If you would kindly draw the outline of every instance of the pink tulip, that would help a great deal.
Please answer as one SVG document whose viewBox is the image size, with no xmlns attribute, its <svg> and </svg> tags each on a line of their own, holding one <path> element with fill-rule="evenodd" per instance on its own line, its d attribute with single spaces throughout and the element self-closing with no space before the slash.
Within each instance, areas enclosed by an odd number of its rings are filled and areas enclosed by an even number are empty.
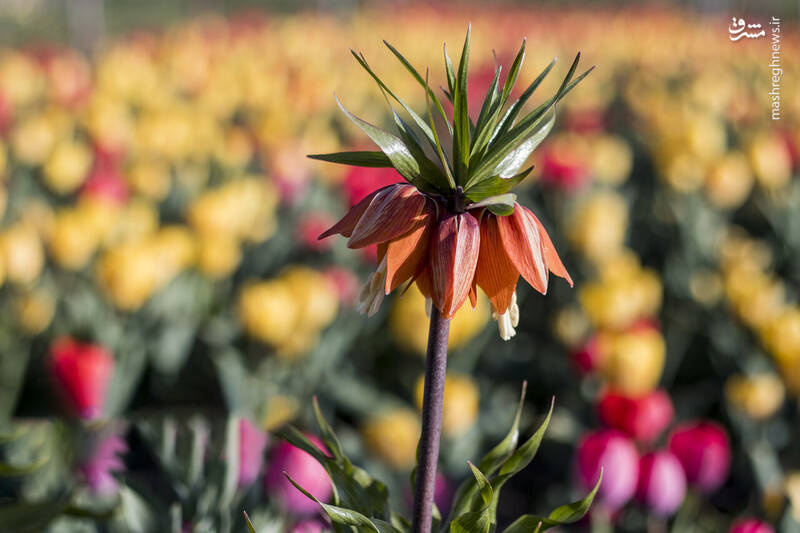
<svg viewBox="0 0 800 533">
<path fill-rule="evenodd" d="M 650 443 L 660 436 L 673 419 L 674 411 L 670 397 L 664 390 L 656 390 L 639 397 L 633 397 L 618 393 L 612 390 L 607 390 L 602 396 L 598 404 L 598 413 L 601 420 L 608 426 L 622 431 L 636 440 L 646 444 Z"/>
<path fill-rule="evenodd" d="M 249 420 L 243 418 L 240 422 L 240 435 L 239 470 L 238 483 L 240 487 L 246 487 L 252 484 L 261 472 L 263 465 L 263 461 L 264 451 L 267 444 L 267 435 Z"/>
<path fill-rule="evenodd" d="M 673 431 L 669 439 L 669 449 L 680 461 L 684 469 L 688 483 L 704 493 L 710 493 L 717 489 L 727 479 L 731 460 L 731 455 L 729 441 L 725 430 L 718 424 L 708 421 L 699 421 L 685 424 L 680 426 Z"/>
<path fill-rule="evenodd" d="M 686 491 L 686 479 L 681 463 L 670 451 L 660 451 L 645 455 L 639 462 L 639 477 L 636 498 L 648 507 L 654 514 L 664 517 L 671 516 L 680 506 L 684 499 Z"/>
<path fill-rule="evenodd" d="M 284 476 L 284 471 L 303 488 L 322 502 L 327 502 L 332 493 L 332 486 L 326 470 L 310 455 L 304 451 L 286 442 L 279 442 L 273 450 L 270 456 L 269 468 L 265 480 L 265 485 L 267 492 L 289 511 L 298 515 L 310 515 L 316 513 L 319 509 L 318 505 L 295 488 Z M 323 444 L 315 437 L 307 436 L 319 449 L 324 450 Z"/>
<path fill-rule="evenodd" d="M 730 530 L 730 533 L 774 533 L 774 529 L 768 524 L 756 519 L 743 519 L 734 523 Z"/>
<path fill-rule="evenodd" d="M 621 507 L 633 497 L 636 489 L 639 471 L 639 459 L 637 451 L 631 439 L 619 431 L 607 429 L 590 433 L 584 436 L 578 444 L 577 461 L 577 469 L 579 480 L 585 488 L 590 489 L 595 485 L 602 469 L 603 473 L 603 478 L 598 495 L 599 501 L 610 510 L 615 510 Z"/>
<path fill-rule="evenodd" d="M 93 494 L 105 496 L 117 493 L 118 483 L 113 474 L 124 470 L 124 464 L 120 456 L 126 453 L 128 449 L 126 442 L 116 433 L 112 433 L 99 439 L 94 445 L 87 459 L 77 468 Z"/>
<path fill-rule="evenodd" d="M 50 362 L 51 371 L 60 390 L 68 403 L 68 408 L 80 418 L 86 420 L 98 418 L 103 414 L 108 386 L 113 374 L 114 358 L 106 349 L 98 345 L 80 342 L 68 337 L 62 337 L 52 342 Z"/>
</svg>

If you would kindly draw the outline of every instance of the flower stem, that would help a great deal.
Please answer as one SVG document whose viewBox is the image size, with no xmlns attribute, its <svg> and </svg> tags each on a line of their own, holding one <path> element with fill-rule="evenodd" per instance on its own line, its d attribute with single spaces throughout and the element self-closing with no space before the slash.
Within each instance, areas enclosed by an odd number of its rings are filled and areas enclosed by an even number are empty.
<svg viewBox="0 0 800 533">
<path fill-rule="evenodd" d="M 432 511 L 439 450 L 446 369 L 448 340 L 450 320 L 443 318 L 434 306 L 431 311 L 424 386 L 421 434 L 418 453 L 418 463 L 413 506 L 412 533 L 430 533 L 432 525 Z"/>
</svg>

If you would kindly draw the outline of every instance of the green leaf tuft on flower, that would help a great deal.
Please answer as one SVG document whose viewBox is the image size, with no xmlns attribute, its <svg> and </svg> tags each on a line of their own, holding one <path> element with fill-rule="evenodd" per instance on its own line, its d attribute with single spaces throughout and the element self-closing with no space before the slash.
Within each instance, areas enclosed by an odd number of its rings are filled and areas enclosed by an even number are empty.
<svg viewBox="0 0 800 533">
<path fill-rule="evenodd" d="M 309 156 L 315 159 L 357 166 L 392 166 L 404 178 L 422 191 L 454 199 L 460 206 L 462 190 L 467 201 L 477 203 L 489 197 L 508 193 L 529 171 L 520 172 L 528 158 L 554 127 L 557 103 L 579 83 L 594 67 L 575 76 L 580 57 L 578 52 L 556 93 L 528 113 L 523 114 L 526 103 L 555 65 L 554 58 L 514 102 L 510 99 L 524 61 L 526 40 L 522 44 L 501 87 L 500 78 L 503 67 L 498 64 L 474 124 L 469 116 L 469 61 L 471 34 L 471 24 L 467 30 L 457 68 L 453 64 L 445 44 L 443 51 L 447 84 L 445 94 L 452 104 L 452 118 L 448 115 L 429 83 L 428 70 L 424 78 L 396 48 L 384 41 L 391 52 L 424 90 L 426 101 L 426 114 L 418 114 L 387 86 L 369 65 L 363 55 L 351 50 L 353 57 L 377 84 L 389 104 L 397 130 L 397 135 L 382 130 L 352 115 L 337 101 L 343 112 L 380 147 L 383 157 L 374 152 L 347 152 Z M 437 131 L 436 122 L 439 118 L 446 126 L 451 142 L 446 142 Z M 411 120 L 410 125 L 394 110 L 390 98 L 399 104 Z M 421 142 L 422 136 L 436 156 L 436 161 L 429 159 Z M 507 207 L 491 207 L 496 214 L 509 214 Z M 442 146 L 452 146 L 452 153 L 445 153 Z"/>
</svg>

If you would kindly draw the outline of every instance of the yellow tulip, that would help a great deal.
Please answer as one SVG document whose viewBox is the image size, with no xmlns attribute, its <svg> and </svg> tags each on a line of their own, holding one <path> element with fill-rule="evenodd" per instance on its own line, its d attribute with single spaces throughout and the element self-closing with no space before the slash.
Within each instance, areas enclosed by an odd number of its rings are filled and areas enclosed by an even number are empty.
<svg viewBox="0 0 800 533">
<path fill-rule="evenodd" d="M 92 162 L 92 153 L 88 146 L 81 142 L 73 141 L 62 141 L 55 146 L 44 167 L 44 176 L 47 186 L 53 191 L 59 194 L 67 194 L 75 191 L 85 180 Z"/>
<path fill-rule="evenodd" d="M 280 345 L 287 341 L 290 336 L 297 334 L 295 327 L 300 310 L 291 289 L 285 281 L 277 279 L 268 281 L 262 281 L 245 286 L 239 296 L 237 307 L 239 318 L 246 332 L 254 338 L 273 345 Z"/>
<path fill-rule="evenodd" d="M 30 284 L 39 278 L 45 263 L 44 249 L 40 238 L 35 228 L 28 224 L 22 223 L 17 223 L 4 231 L 0 236 L 0 247 L 2 251 L 5 268 L 5 276 L 10 282 L 23 285 Z"/>
<path fill-rule="evenodd" d="M 418 415 L 413 410 L 405 408 L 394 408 L 373 416 L 366 421 L 362 428 L 362 434 L 366 448 L 396 470 L 408 470 L 416 463 L 416 448 L 421 429 Z"/>
<path fill-rule="evenodd" d="M 601 371 L 604 376 L 613 387 L 624 394 L 634 396 L 646 393 L 654 389 L 657 385 L 660 379 L 664 364 L 666 352 L 665 342 L 660 332 L 652 328 L 635 328 L 622 333 L 598 336 L 598 348 L 604 354 L 601 358 Z"/>
<path fill-rule="evenodd" d="M 783 405 L 785 392 L 783 384 L 778 376 L 770 373 L 764 373 L 751 376 L 738 375 L 730 377 L 727 381 L 725 387 L 725 396 L 728 403 L 754 420 L 763 420 L 773 415 Z"/>
<path fill-rule="evenodd" d="M 21 294 L 14 299 L 14 307 L 16 315 L 22 330 L 29 334 L 34 335 L 38 334 L 45 330 L 50 324 L 53 318 L 55 309 L 55 302 L 52 294 L 48 291 L 44 289 L 36 289 Z"/>
</svg>

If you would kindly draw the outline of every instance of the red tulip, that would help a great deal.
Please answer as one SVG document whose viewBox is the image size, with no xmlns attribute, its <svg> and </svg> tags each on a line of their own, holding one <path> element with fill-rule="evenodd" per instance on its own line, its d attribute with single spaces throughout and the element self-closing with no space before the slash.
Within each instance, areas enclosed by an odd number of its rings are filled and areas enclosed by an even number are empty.
<svg viewBox="0 0 800 533">
<path fill-rule="evenodd" d="M 768 524 L 756 519 L 743 519 L 734 523 L 730 530 L 730 533 L 774 533 L 774 529 Z"/>
<path fill-rule="evenodd" d="M 103 160 L 97 159 L 93 168 L 90 174 L 85 181 L 81 190 L 81 195 L 87 197 L 101 199 L 116 204 L 123 204 L 127 201 L 128 195 L 128 188 L 125 180 L 121 174 L 116 163 L 111 160 Z"/>
<path fill-rule="evenodd" d="M 643 456 L 639 464 L 639 477 L 636 498 L 648 507 L 653 513 L 664 517 L 671 516 L 680 506 L 684 499 L 686 491 L 686 479 L 681 463 L 670 451 L 660 451 Z"/>
<path fill-rule="evenodd" d="M 390 185 L 402 182 L 403 178 L 399 175 L 395 169 L 391 168 L 351 167 L 348 171 L 343 181 L 342 186 L 346 194 L 350 206 L 354 206 L 368 195 L 374 191 Z"/>
<path fill-rule="evenodd" d="M 619 509 L 633 497 L 636 490 L 639 472 L 639 457 L 636 448 L 631 440 L 619 431 L 613 430 L 601 430 L 585 435 L 578 444 L 577 461 L 577 469 L 579 480 L 585 488 L 590 489 L 595 485 L 602 469 L 603 477 L 598 494 L 598 500 L 610 510 Z"/>
<path fill-rule="evenodd" d="M 334 266 L 326 269 L 322 273 L 325 278 L 334 286 L 338 296 L 340 304 L 346 307 L 352 307 L 359 289 L 359 283 L 357 277 L 351 270 L 344 268 Z"/>
<path fill-rule="evenodd" d="M 80 342 L 68 337 L 62 337 L 52 343 L 50 363 L 53 375 L 61 391 L 69 403 L 70 409 L 79 417 L 86 420 L 95 419 L 103 414 L 107 389 L 113 373 L 114 363 L 113 356 L 102 346 Z"/>
<path fill-rule="evenodd" d="M 640 397 L 631 397 L 609 390 L 603 394 L 598 404 L 598 411 L 600 419 L 608 426 L 622 431 L 638 441 L 648 444 L 654 441 L 663 432 L 673 419 L 674 411 L 669 395 L 663 390 L 652 391 Z"/>
<path fill-rule="evenodd" d="M 542 169 L 542 183 L 569 192 L 577 190 L 583 187 L 590 177 L 586 163 L 582 161 L 569 145 L 562 143 L 552 143 L 546 147 L 543 156 Z"/>
<path fill-rule="evenodd" d="M 244 418 L 240 420 L 239 465 L 238 483 L 240 487 L 244 487 L 248 486 L 254 482 L 260 473 L 263 465 L 263 461 L 264 451 L 268 440 L 266 434 L 249 420 Z"/>
<path fill-rule="evenodd" d="M 326 470 L 310 455 L 304 451 L 286 442 L 279 442 L 270 455 L 267 475 L 265 477 L 265 486 L 268 493 L 275 498 L 290 512 L 300 515 L 311 515 L 319 511 L 319 506 L 296 489 L 284 476 L 284 471 L 303 488 L 322 502 L 327 502 L 332 494 L 332 486 Z M 323 444 L 313 436 L 307 436 L 319 449 L 324 450 Z"/>
<path fill-rule="evenodd" d="M 718 424 L 708 421 L 700 421 L 685 424 L 675 429 L 669 439 L 669 450 L 678 457 L 684 469 L 689 484 L 694 486 L 702 492 L 709 493 L 717 489 L 727 479 L 731 460 L 731 455 L 728 437 L 724 429 Z"/>
</svg>

